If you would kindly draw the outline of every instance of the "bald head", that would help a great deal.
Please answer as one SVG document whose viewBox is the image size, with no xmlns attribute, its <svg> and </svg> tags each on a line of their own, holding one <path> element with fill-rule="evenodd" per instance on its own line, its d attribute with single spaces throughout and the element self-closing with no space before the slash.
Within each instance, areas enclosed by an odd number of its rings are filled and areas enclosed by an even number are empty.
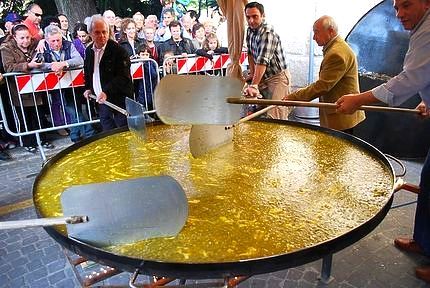
<svg viewBox="0 0 430 288">
<path fill-rule="evenodd" d="M 327 43 L 338 35 L 338 27 L 336 23 L 332 17 L 330 16 L 325 15 L 316 20 L 313 26 L 314 38 L 314 39 L 317 43 L 320 46 L 325 46 Z"/>
<path fill-rule="evenodd" d="M 338 30 L 338 26 L 334 19 L 330 16 L 325 15 L 321 17 L 314 23 L 319 23 L 321 24 L 323 29 L 327 30 L 331 29 L 337 36 Z"/>
</svg>

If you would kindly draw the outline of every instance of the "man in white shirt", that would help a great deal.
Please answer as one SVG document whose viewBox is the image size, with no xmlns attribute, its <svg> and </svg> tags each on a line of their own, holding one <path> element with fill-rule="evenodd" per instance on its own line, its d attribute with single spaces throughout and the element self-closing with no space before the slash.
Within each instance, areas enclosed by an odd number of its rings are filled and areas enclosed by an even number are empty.
<svg viewBox="0 0 430 288">
<path fill-rule="evenodd" d="M 105 19 L 99 15 L 94 15 L 91 20 L 89 28 L 89 33 L 94 42 L 86 50 L 86 57 L 84 62 L 85 82 L 86 91 L 83 93 L 87 100 L 90 94 L 94 94 L 97 98 L 99 110 L 100 122 L 104 131 L 127 125 L 127 120 L 124 115 L 102 104 L 106 100 L 120 107 L 125 108 L 125 98 L 133 96 L 133 86 L 130 71 L 130 60 L 126 50 L 117 44 L 116 42 L 109 38 L 109 26 Z"/>
<path fill-rule="evenodd" d="M 387 82 L 371 90 L 358 94 L 351 94 L 343 96 L 337 101 L 338 107 L 337 111 L 343 113 L 352 113 L 357 110 L 359 106 L 381 101 L 393 106 L 401 104 L 408 99 L 418 93 L 423 101 L 417 107 L 421 112 L 423 118 L 430 118 L 430 72 L 430 0 L 394 0 L 394 7 L 397 16 L 405 29 L 411 31 L 410 37 L 409 48 L 404 60 L 403 70 L 396 76 L 392 78 Z M 405 238 L 401 237 L 394 239 L 395 246 L 403 251 L 417 253 L 430 256 L 430 150 L 421 171 L 420 190 L 418 197 L 415 218 L 413 238 Z M 430 284 L 430 266 L 416 267 L 416 276 Z"/>
</svg>

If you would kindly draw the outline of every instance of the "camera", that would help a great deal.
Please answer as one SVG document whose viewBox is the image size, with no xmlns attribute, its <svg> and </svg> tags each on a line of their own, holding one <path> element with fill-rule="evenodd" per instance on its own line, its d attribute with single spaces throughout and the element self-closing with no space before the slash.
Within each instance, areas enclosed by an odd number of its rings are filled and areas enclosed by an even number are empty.
<svg viewBox="0 0 430 288">
<path fill-rule="evenodd" d="M 37 53 L 34 58 L 34 61 L 37 63 L 41 63 L 45 60 L 44 59 L 43 53 Z"/>
</svg>

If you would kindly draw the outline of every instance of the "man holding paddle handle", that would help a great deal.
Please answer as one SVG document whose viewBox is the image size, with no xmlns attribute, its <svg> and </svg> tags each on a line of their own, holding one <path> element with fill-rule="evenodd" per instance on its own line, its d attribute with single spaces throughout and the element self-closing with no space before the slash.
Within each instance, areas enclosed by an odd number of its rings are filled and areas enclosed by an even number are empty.
<svg viewBox="0 0 430 288">
<path fill-rule="evenodd" d="M 319 97 L 320 102 L 334 103 L 341 96 L 348 93 L 359 93 L 358 70 L 358 66 L 355 54 L 345 41 L 338 35 L 338 27 L 333 18 L 329 16 L 322 16 L 314 23 L 313 28 L 314 34 L 313 38 L 319 46 L 323 46 L 323 53 L 324 57 L 321 64 L 319 74 L 319 79 L 313 83 L 288 95 L 284 96 L 283 100 L 295 100 L 310 101 Z M 365 113 L 362 111 L 356 111 L 350 115 L 340 114 L 336 113 L 335 109 L 320 109 L 320 126 L 338 130 L 352 134 L 354 127 L 365 119 Z"/>
<path fill-rule="evenodd" d="M 261 89 L 263 95 L 274 100 L 280 100 L 282 97 L 290 92 L 290 76 L 284 55 L 279 35 L 274 31 L 273 27 L 264 22 L 265 13 L 263 5 L 257 2 L 251 2 L 245 5 L 245 14 L 248 25 L 246 40 L 248 51 L 248 57 L 250 73 L 246 80 L 251 83 L 242 90 L 244 95 L 251 98 L 259 96 Z M 287 120 L 290 108 L 277 106 L 267 112 L 268 117 L 275 119 L 280 119 Z"/>
<path fill-rule="evenodd" d="M 369 91 L 363 93 L 346 95 L 341 97 L 337 102 L 338 107 L 337 111 L 343 113 L 353 113 L 362 105 L 381 101 L 393 106 L 399 105 L 411 97 L 418 93 L 423 100 L 417 107 L 423 117 L 430 118 L 430 12 L 430 0 L 394 0 L 394 7 L 397 16 L 406 30 L 411 30 L 409 48 L 404 61 L 403 71 L 385 83 Z M 421 171 L 420 190 L 417 203 L 415 218 L 413 238 L 396 238 L 394 241 L 395 246 L 403 251 L 423 254 L 430 257 L 430 150 Z M 430 266 L 416 267 L 416 276 L 430 284 Z"/>
<path fill-rule="evenodd" d="M 126 116 L 104 104 L 106 100 L 122 108 L 125 108 L 125 98 L 133 96 L 133 86 L 130 71 L 130 60 L 126 50 L 109 38 L 109 25 L 103 17 L 99 15 L 94 15 L 91 19 L 91 23 L 89 27 L 89 32 L 92 38 L 93 42 L 86 50 L 86 57 L 84 61 L 84 66 L 85 84 L 86 88 L 84 95 L 88 100 L 92 93 L 97 97 L 100 121 L 103 131 L 109 130 L 127 125 L 127 120 Z"/>
</svg>

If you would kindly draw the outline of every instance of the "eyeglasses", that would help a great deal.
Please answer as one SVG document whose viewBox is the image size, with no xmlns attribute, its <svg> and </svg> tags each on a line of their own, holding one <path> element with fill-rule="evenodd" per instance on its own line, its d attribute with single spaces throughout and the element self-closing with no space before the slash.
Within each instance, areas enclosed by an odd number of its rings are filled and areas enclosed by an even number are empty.
<svg viewBox="0 0 430 288">
<path fill-rule="evenodd" d="M 30 11 L 34 16 L 38 17 L 42 17 L 43 15 L 44 14 L 37 13 L 30 10 Z"/>
</svg>

